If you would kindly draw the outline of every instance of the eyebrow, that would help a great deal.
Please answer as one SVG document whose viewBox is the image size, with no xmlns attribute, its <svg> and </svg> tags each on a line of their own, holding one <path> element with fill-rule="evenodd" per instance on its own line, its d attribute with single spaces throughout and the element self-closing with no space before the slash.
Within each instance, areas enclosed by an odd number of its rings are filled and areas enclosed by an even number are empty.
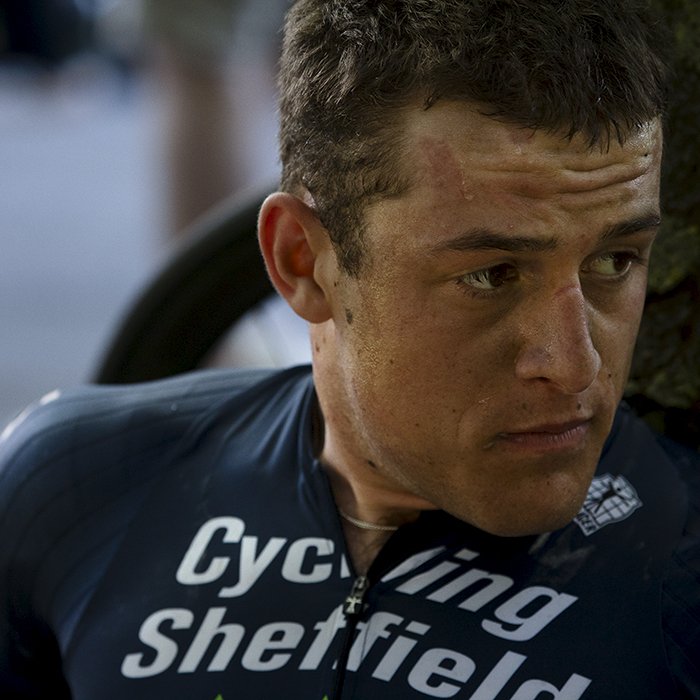
<svg viewBox="0 0 700 700">
<path fill-rule="evenodd" d="M 559 243 L 559 239 L 556 235 L 545 237 L 510 236 L 488 229 L 470 229 L 454 239 L 439 243 L 430 250 L 434 255 L 446 252 L 463 252 L 485 250 L 500 250 L 510 252 L 546 252 L 556 249 Z M 613 239 L 626 237 L 642 231 L 659 228 L 661 224 L 661 217 L 656 211 L 637 218 L 611 225 L 605 229 L 600 237 L 600 243 Z"/>
<path fill-rule="evenodd" d="M 641 217 L 628 221 L 612 225 L 606 229 L 601 237 L 601 242 L 611 239 L 626 237 L 642 231 L 661 228 L 661 218 L 658 212 L 653 212 Z"/>
</svg>

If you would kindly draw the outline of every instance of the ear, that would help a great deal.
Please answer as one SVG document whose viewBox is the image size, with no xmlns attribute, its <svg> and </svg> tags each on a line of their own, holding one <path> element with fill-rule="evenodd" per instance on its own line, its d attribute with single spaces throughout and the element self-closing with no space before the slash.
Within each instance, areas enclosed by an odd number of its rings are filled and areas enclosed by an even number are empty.
<svg viewBox="0 0 700 700">
<path fill-rule="evenodd" d="M 269 196 L 262 205 L 258 223 L 259 242 L 272 283 L 297 314 L 311 323 L 323 323 L 332 317 L 331 307 L 324 290 L 317 280 L 320 259 L 332 254 L 331 245 L 325 230 L 309 206 L 292 194 L 278 192 Z"/>
</svg>

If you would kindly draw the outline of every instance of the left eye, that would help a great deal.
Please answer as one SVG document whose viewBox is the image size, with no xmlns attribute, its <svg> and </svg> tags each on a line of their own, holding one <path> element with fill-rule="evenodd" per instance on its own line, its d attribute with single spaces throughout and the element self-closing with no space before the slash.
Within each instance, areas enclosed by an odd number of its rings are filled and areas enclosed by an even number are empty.
<svg viewBox="0 0 700 700">
<path fill-rule="evenodd" d="M 600 256 L 589 265 L 589 270 L 596 273 L 607 276 L 622 276 L 630 269 L 636 256 L 632 253 L 626 252 L 620 252 L 616 253 L 607 253 Z"/>
</svg>

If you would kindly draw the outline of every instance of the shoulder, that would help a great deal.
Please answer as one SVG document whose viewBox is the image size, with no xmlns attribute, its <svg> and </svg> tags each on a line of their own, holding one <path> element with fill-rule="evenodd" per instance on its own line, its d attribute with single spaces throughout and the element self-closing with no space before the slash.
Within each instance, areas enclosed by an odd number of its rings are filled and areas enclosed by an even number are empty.
<svg viewBox="0 0 700 700">
<path fill-rule="evenodd" d="M 32 439 L 65 435 L 65 428 L 71 427 L 71 439 L 75 441 L 75 427 L 104 432 L 118 432 L 133 427 L 162 422 L 178 425 L 195 415 L 216 409 L 220 402 L 227 402 L 271 383 L 283 383 L 291 372 L 259 369 L 247 370 L 226 369 L 197 371 L 164 379 L 136 384 L 114 385 L 84 385 L 49 393 L 23 411 L 0 434 L 0 455 Z M 304 367 L 293 368 L 300 377 L 308 374 Z"/>
<path fill-rule="evenodd" d="M 167 458 L 196 426 L 221 413 L 236 413 L 237 403 L 247 405 L 264 402 L 272 387 L 289 384 L 309 376 L 308 370 L 298 369 L 281 372 L 258 370 L 209 370 L 142 384 L 111 386 L 84 386 L 50 394 L 28 408 L 7 426 L 0 437 L 0 532 L 6 535 L 9 523 L 23 521 L 40 511 L 68 517 L 75 508 L 94 509 L 97 496 L 112 497 L 139 487 L 157 476 L 167 465 Z"/>
<path fill-rule="evenodd" d="M 143 384 L 101 386 L 89 385 L 52 392 L 30 406 L 8 425 L 0 435 L 0 483 L 13 472 L 13 465 L 20 461 L 23 472 L 32 465 L 56 458 L 61 454 L 89 449 L 116 437 L 123 443 L 138 436 L 146 444 L 176 437 L 194 416 L 215 409 L 218 403 L 244 393 L 271 375 L 267 371 L 203 371 Z"/>
<path fill-rule="evenodd" d="M 663 437 L 658 438 L 659 443 L 676 467 L 687 494 L 687 507 L 685 523 L 681 536 L 674 550 L 665 579 L 663 592 L 664 630 L 671 669 L 685 697 L 700 698 L 700 453 Z"/>
<path fill-rule="evenodd" d="M 186 458 L 191 436 L 217 420 L 233 427 L 243 412 L 256 415 L 275 403 L 275 397 L 288 395 L 292 386 L 308 391 L 311 380 L 309 369 L 295 368 L 281 372 L 220 370 L 198 372 L 149 383 L 119 386 L 84 386 L 50 394 L 25 411 L 3 431 L 0 441 L 0 574 L 0 599 L 13 595 L 8 586 L 21 598 L 22 590 L 34 589 L 40 579 L 45 591 L 78 587 L 65 585 L 83 566 L 101 571 L 154 487 Z M 77 603 L 72 599 L 60 605 L 71 610 Z M 48 606 L 52 598 L 49 594 L 39 597 Z M 3 629 L 2 610 L 0 606 L 0 637 Z"/>
<path fill-rule="evenodd" d="M 232 426 L 242 412 L 259 413 L 256 407 L 275 405 L 275 398 L 309 390 L 311 382 L 309 369 L 298 368 L 279 372 L 218 370 L 193 373 L 170 379 L 136 385 L 79 387 L 47 395 L 9 424 L 0 437 L 0 659 L 0 695 L 14 676 L 36 680 L 36 668 L 46 668 L 55 653 L 55 641 L 46 641 L 46 623 L 65 644 L 129 528 L 156 485 L 169 476 L 187 450 L 189 436 L 218 419 Z M 20 660 L 16 649 L 27 651 Z M 277 407 L 289 403 L 279 398 Z"/>
<path fill-rule="evenodd" d="M 654 432 L 623 403 L 617 413 L 614 425 L 603 455 L 615 453 L 620 463 L 627 461 L 627 469 L 636 469 L 636 477 L 645 485 L 649 503 L 654 503 L 654 508 L 647 513 L 651 527 L 649 535 L 668 545 L 662 595 L 663 631 L 668 663 L 683 698 L 700 698 L 700 453 Z M 670 522 L 675 522 L 671 528 L 665 527 Z M 665 494 L 665 498 L 656 498 L 661 494 Z M 646 497 L 641 499 L 648 505 Z"/>
</svg>

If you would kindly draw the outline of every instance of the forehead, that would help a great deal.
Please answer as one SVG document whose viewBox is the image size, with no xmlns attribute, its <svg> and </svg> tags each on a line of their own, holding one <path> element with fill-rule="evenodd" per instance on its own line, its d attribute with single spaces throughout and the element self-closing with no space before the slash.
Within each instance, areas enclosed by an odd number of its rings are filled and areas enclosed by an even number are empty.
<svg viewBox="0 0 700 700">
<path fill-rule="evenodd" d="M 515 194 L 535 198 L 591 192 L 618 184 L 635 183 L 641 176 L 659 172 L 662 144 L 660 120 L 648 122 L 629 134 L 624 144 L 603 139 L 592 147 L 586 135 L 580 134 L 570 139 L 560 135 L 529 129 L 495 120 L 481 114 L 474 105 L 452 102 L 439 102 L 428 110 L 413 109 L 407 112 L 405 119 L 405 157 L 412 172 L 414 184 L 428 185 L 439 190 L 450 189 L 463 196 L 469 196 L 469 184 L 480 180 L 495 188 L 507 188 Z"/>
<path fill-rule="evenodd" d="M 372 202 L 365 210 L 365 227 L 369 267 L 379 262 L 398 261 L 401 251 L 413 250 L 417 259 L 436 249 L 454 247 L 453 241 L 467 242 L 469 231 L 494 233 L 502 237 L 515 236 L 574 242 L 582 249 L 598 236 L 627 222 L 658 218 L 660 168 L 662 144 L 660 123 L 657 119 L 639 127 L 621 145 L 616 141 L 590 147 L 589 140 L 580 134 L 572 139 L 500 122 L 485 116 L 470 104 L 440 101 L 428 110 L 413 108 L 405 112 L 401 154 L 397 164 L 410 184 L 401 195 Z"/>
</svg>

